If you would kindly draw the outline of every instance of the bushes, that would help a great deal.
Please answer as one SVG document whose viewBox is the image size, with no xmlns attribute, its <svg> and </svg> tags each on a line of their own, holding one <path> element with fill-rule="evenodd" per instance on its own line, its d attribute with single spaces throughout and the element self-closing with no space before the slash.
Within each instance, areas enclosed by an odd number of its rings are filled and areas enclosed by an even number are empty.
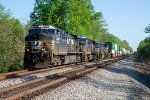
<svg viewBox="0 0 150 100">
<path fill-rule="evenodd" d="M 142 41 L 140 43 L 137 50 L 138 58 L 138 60 L 146 63 L 147 65 L 149 63 L 150 65 L 150 36 L 148 37 L 147 37 Z M 145 28 L 145 32 L 148 33 L 150 33 L 150 24 L 149 26 Z"/>
<path fill-rule="evenodd" d="M 5 10 L 5 8 L 0 4 L 0 35 L 0 73 L 12 71 L 17 70 L 23 69 L 22 64 L 23 66 L 23 62 L 24 46 L 24 36 L 25 38 L 24 28 L 18 19 L 12 18 L 9 12 Z"/>
<path fill-rule="evenodd" d="M 140 43 L 137 50 L 138 52 L 138 59 L 143 62 L 148 63 L 148 62 L 150 59 L 150 36 L 148 37 L 147 37 L 142 41 Z"/>
</svg>

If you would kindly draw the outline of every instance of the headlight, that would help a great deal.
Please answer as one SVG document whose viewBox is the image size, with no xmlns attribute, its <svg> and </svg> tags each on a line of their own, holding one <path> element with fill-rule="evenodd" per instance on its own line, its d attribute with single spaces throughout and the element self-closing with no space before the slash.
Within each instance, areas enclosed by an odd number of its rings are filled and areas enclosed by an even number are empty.
<svg viewBox="0 0 150 100">
<path fill-rule="evenodd" d="M 42 42 L 40 41 L 36 41 L 35 44 L 37 49 L 41 49 L 42 47 L 41 43 L 42 45 Z"/>
<path fill-rule="evenodd" d="M 42 41 L 38 41 L 38 44 L 41 45 L 42 45 Z"/>
<path fill-rule="evenodd" d="M 37 41 L 35 41 L 35 45 L 37 45 L 38 47 L 39 43 L 38 41 Z"/>
</svg>

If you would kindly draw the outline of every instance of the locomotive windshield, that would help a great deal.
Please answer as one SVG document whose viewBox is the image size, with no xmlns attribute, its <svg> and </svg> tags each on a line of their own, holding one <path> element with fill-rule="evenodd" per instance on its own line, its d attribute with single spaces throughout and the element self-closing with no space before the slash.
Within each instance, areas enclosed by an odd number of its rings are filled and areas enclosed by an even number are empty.
<svg viewBox="0 0 150 100">
<path fill-rule="evenodd" d="M 38 33 L 44 34 L 42 33 L 49 34 L 55 34 L 55 29 L 30 29 L 29 32 L 29 34 L 40 34 Z"/>
<path fill-rule="evenodd" d="M 86 39 L 87 38 L 80 38 L 80 41 L 84 41 L 85 43 Z"/>
<path fill-rule="evenodd" d="M 101 44 L 96 42 L 95 45 L 95 46 L 97 49 L 100 45 Z"/>
</svg>

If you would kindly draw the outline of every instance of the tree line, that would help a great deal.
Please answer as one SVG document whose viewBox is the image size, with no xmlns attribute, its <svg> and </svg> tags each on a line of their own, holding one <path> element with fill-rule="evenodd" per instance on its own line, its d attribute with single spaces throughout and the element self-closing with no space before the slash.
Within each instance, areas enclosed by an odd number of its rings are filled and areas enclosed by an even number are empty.
<svg viewBox="0 0 150 100">
<path fill-rule="evenodd" d="M 139 43 L 139 45 L 137 49 L 137 52 L 138 60 L 147 64 L 150 64 L 150 35 L 147 37 Z M 145 29 L 145 33 L 146 33 L 150 34 L 150 23 Z"/>
<path fill-rule="evenodd" d="M 32 25 L 37 25 L 41 24 L 45 25 L 49 24 L 63 29 L 72 34 L 74 34 L 87 37 L 89 39 L 102 42 L 113 42 L 127 49 L 132 51 L 132 48 L 131 48 L 126 40 L 122 40 L 120 39 L 116 36 L 108 32 L 107 25 L 103 16 L 102 12 L 97 12 L 94 10 L 94 6 L 92 5 L 91 0 L 35 0 L 35 2 L 33 10 L 30 15 L 30 22 L 26 24 L 25 25 L 20 22 L 19 19 L 13 18 L 10 12 L 6 10 L 7 9 L 1 5 L 3 4 L 0 4 L 0 73 L 5 72 L 23 69 L 23 64 L 24 46 L 25 42 L 24 39 L 31 24 Z"/>
<path fill-rule="evenodd" d="M 32 24 L 50 24 L 57 27 L 61 28 L 69 32 L 70 33 L 78 35 L 87 37 L 89 39 L 102 42 L 113 42 L 127 49 L 132 51 L 132 48 L 131 48 L 126 40 L 121 40 L 116 36 L 108 32 L 107 25 L 104 20 L 103 15 L 101 12 L 97 12 L 94 10 L 94 6 L 92 5 L 91 0 L 35 0 L 35 2 L 34 9 L 30 16 Z"/>
<path fill-rule="evenodd" d="M 21 24 L 19 20 L 12 17 L 11 18 L 11 13 L 8 11 L 0 4 L 0 71 L 1 73 L 4 72 L 12 71 L 22 69 L 23 60 L 22 57 L 23 59 L 24 45 L 24 40 L 25 34 L 23 25 Z"/>
</svg>

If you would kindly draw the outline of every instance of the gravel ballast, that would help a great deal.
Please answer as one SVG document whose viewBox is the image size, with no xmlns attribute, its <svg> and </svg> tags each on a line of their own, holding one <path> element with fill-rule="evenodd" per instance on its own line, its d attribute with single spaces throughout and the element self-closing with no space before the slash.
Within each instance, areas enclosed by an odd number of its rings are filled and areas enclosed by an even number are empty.
<svg viewBox="0 0 150 100">
<path fill-rule="evenodd" d="M 119 61 L 119 62 L 112 65 L 107 66 L 106 68 L 102 68 L 95 71 L 78 79 L 71 81 L 65 84 L 60 86 L 57 88 L 39 95 L 34 98 L 31 99 L 36 100 L 117 100 L 115 99 L 124 100 L 128 99 L 131 100 L 149 100 L 150 96 L 150 91 L 148 83 L 150 82 L 149 77 L 148 79 L 149 73 L 149 69 L 150 67 L 142 65 L 142 67 L 138 68 L 140 67 L 134 66 L 136 65 L 141 66 L 141 64 L 134 63 L 132 57 L 127 58 L 127 59 Z M 143 75 L 142 77 L 140 76 Z"/>
</svg>

